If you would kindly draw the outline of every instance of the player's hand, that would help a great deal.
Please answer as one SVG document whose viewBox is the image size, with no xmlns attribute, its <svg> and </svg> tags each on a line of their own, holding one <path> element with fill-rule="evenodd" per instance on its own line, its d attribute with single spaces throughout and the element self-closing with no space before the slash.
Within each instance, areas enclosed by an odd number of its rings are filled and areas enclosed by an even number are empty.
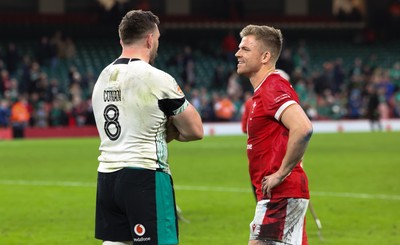
<svg viewBox="0 0 400 245">
<path fill-rule="evenodd" d="M 170 117 L 167 122 L 166 125 L 166 132 L 167 134 L 166 139 L 167 143 L 177 138 L 178 138 L 179 134 L 180 134 L 176 127 L 174 126 L 172 117 Z"/>
<path fill-rule="evenodd" d="M 271 190 L 275 187 L 282 183 L 284 179 L 281 175 L 276 172 L 274 174 L 266 176 L 263 178 L 261 188 L 262 186 L 262 191 L 263 195 L 267 195 L 268 198 L 271 198 Z"/>
</svg>

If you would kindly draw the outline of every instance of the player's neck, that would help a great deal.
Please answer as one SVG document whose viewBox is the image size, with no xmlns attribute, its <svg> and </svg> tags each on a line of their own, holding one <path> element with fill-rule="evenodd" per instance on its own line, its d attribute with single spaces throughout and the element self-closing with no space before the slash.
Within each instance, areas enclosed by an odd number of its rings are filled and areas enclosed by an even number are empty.
<svg viewBox="0 0 400 245">
<path fill-rule="evenodd" d="M 257 73 L 250 79 L 253 89 L 256 89 L 271 73 L 275 71 L 275 66 L 273 66 L 268 68 L 262 69 Z"/>
<path fill-rule="evenodd" d="M 123 48 L 122 52 L 119 58 L 135 58 L 139 59 L 148 63 L 149 61 L 149 55 L 144 50 L 131 48 Z"/>
</svg>

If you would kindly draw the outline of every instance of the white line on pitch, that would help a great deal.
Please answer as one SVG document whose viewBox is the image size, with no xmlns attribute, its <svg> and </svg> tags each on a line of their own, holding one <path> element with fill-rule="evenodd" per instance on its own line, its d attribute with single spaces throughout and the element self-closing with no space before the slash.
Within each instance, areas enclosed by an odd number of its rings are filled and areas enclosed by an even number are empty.
<svg viewBox="0 0 400 245">
<path fill-rule="evenodd" d="M 335 192 L 311 192 L 311 195 L 320 196 L 343 197 L 341 198 L 351 198 L 370 199 L 374 199 L 391 200 L 400 201 L 400 196 L 396 195 L 378 194 L 373 194 L 357 193 L 353 193 Z"/>
<path fill-rule="evenodd" d="M 54 186 L 73 187 L 95 187 L 96 185 L 95 183 L 83 182 L 62 181 L 48 181 L 22 180 L 0 180 L 0 184 L 5 185 L 17 185 L 36 186 Z"/>
<path fill-rule="evenodd" d="M 52 186 L 75 187 L 96 187 L 96 183 L 84 182 L 62 181 L 39 181 L 31 180 L 33 181 L 21 180 L 0 180 L 0 185 L 15 185 L 38 186 Z M 315 192 L 311 191 L 311 196 L 323 196 L 330 197 L 347 198 L 370 199 L 374 199 L 389 200 L 400 201 L 400 195 L 374 194 L 357 193 L 335 192 Z M 175 190 L 188 191 L 196 191 L 219 192 L 249 193 L 251 191 L 250 188 L 221 187 L 213 186 L 192 186 L 174 185 Z"/>
</svg>

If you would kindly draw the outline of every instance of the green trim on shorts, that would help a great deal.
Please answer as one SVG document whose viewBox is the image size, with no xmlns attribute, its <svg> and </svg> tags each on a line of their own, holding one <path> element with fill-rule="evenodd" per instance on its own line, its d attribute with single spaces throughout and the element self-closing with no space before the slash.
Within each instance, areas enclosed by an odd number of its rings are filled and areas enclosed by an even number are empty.
<svg viewBox="0 0 400 245">
<path fill-rule="evenodd" d="M 177 229 L 176 221 L 175 204 L 172 185 L 170 175 L 166 173 L 162 172 L 156 171 L 155 175 L 156 179 L 156 198 L 157 224 L 158 244 L 178 244 Z"/>
</svg>

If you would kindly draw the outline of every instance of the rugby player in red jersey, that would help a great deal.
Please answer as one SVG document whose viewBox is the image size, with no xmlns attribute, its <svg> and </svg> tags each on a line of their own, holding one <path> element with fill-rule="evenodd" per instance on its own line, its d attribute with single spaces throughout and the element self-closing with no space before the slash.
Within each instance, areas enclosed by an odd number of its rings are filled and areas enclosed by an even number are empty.
<svg viewBox="0 0 400 245">
<path fill-rule="evenodd" d="M 305 229 L 305 216 L 309 200 L 308 179 L 301 166 L 301 162 L 312 134 L 312 124 L 299 104 L 298 96 L 288 81 L 280 75 L 275 66 L 281 52 L 283 39 L 280 30 L 267 26 L 248 25 L 240 32 L 241 40 L 236 56 L 238 60 L 237 70 L 238 74 L 248 77 L 254 89 L 251 108 L 247 122 L 248 139 L 247 152 L 249 163 L 249 170 L 252 183 L 256 187 L 257 204 L 254 218 L 250 225 L 250 234 L 249 245 L 286 244 L 304 245 L 308 244 Z"/>
</svg>

